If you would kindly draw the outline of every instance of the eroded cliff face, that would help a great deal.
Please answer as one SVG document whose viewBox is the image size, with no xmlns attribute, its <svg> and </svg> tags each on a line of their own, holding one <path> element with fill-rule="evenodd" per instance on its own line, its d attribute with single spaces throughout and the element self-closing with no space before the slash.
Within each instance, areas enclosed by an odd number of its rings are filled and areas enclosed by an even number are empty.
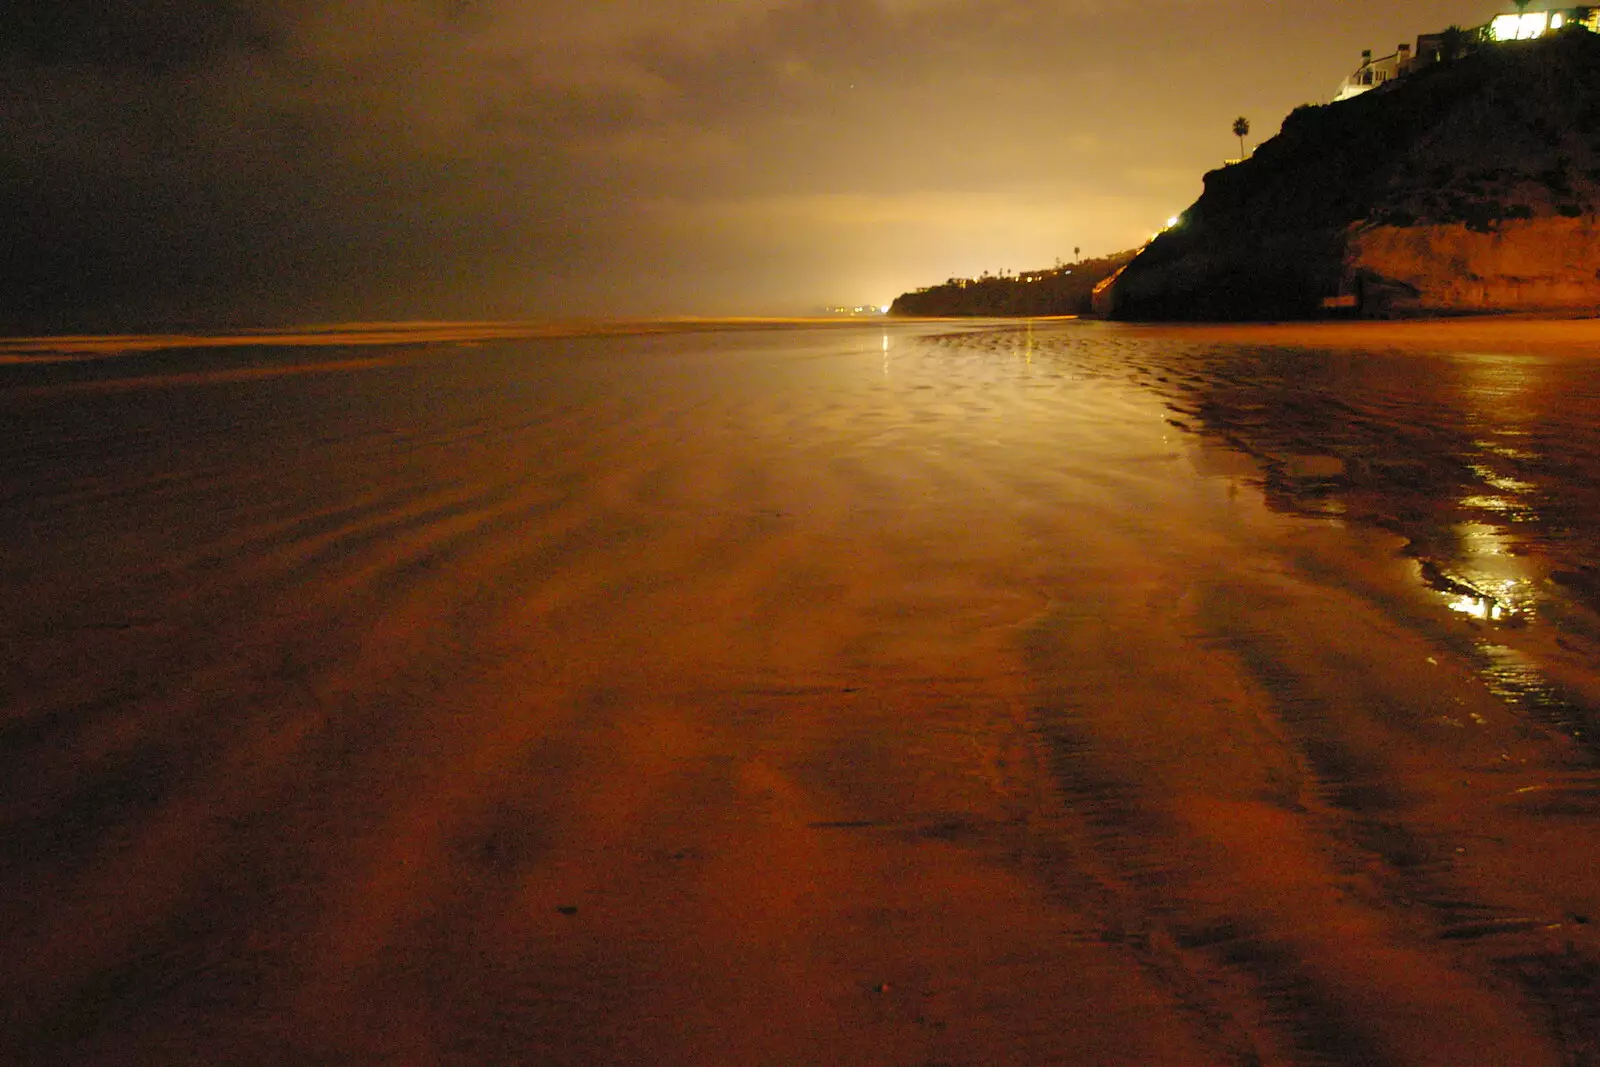
<svg viewBox="0 0 1600 1067">
<path fill-rule="evenodd" d="M 1250 160 L 1206 175 L 1205 192 L 1175 227 L 1152 241 L 1098 300 L 1098 311 L 1116 318 L 1213 320 L 1308 318 L 1331 313 L 1381 315 L 1487 311 L 1594 311 L 1600 303 L 1600 36 L 1578 32 L 1539 41 L 1490 46 L 1454 63 L 1437 65 L 1347 102 L 1297 109 Z"/>
<path fill-rule="evenodd" d="M 1600 216 L 1505 221 L 1490 232 L 1479 232 L 1460 224 L 1400 227 L 1379 225 L 1354 229 L 1348 236 L 1344 256 L 1344 291 L 1357 298 L 1366 313 L 1529 311 L 1559 311 L 1600 308 Z"/>
</svg>

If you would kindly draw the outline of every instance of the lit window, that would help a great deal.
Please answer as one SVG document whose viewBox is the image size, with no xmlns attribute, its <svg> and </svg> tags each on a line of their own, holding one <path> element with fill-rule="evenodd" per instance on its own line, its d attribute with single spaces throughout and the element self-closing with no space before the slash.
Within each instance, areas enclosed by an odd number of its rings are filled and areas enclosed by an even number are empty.
<svg viewBox="0 0 1600 1067">
<path fill-rule="evenodd" d="M 1526 40 L 1534 39 L 1543 35 L 1548 27 L 1550 17 L 1547 12 L 1499 15 L 1491 22 L 1491 32 L 1496 41 Z"/>
<path fill-rule="evenodd" d="M 1491 31 L 1496 41 L 1523 40 L 1533 39 L 1543 35 L 1549 27 L 1551 17 L 1546 11 L 1516 15 L 1511 14 L 1498 16 L 1491 23 Z"/>
</svg>

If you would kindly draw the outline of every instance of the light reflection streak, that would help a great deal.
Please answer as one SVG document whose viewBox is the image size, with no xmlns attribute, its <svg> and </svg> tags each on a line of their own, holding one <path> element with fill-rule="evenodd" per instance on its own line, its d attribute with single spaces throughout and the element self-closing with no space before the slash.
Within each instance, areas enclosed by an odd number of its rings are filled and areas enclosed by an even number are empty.
<svg viewBox="0 0 1600 1067">
<path fill-rule="evenodd" d="M 1452 610 L 1485 621 L 1501 621 L 1509 615 L 1508 610 L 1492 597 L 1480 597 L 1462 596 L 1451 601 L 1448 606 Z"/>
<path fill-rule="evenodd" d="M 1538 586 L 1527 562 L 1514 552 L 1517 541 L 1504 527 L 1487 523 L 1462 523 L 1455 528 L 1459 573 L 1444 574 L 1449 587 L 1443 594 L 1450 610 L 1487 622 L 1523 622 L 1537 614 Z"/>
<path fill-rule="evenodd" d="M 1522 622 L 1534 614 L 1538 602 L 1536 576 L 1516 551 L 1519 540 L 1510 533 L 1510 524 L 1537 523 L 1541 517 L 1531 495 L 1536 486 L 1507 472 L 1492 459 L 1523 463 L 1538 457 L 1505 442 L 1529 437 L 1527 426 L 1533 417 L 1530 395 L 1537 383 L 1539 363 L 1520 357 L 1469 353 L 1459 357 L 1465 369 L 1463 397 L 1469 418 L 1481 428 L 1472 445 L 1482 452 L 1466 464 L 1486 491 L 1466 491 L 1457 502 L 1462 509 L 1493 517 L 1493 522 L 1466 522 L 1456 527 L 1456 562 L 1462 577 L 1452 579 L 1456 588 L 1445 595 L 1449 609 L 1486 623 Z"/>
<path fill-rule="evenodd" d="M 1503 458 L 1518 461 L 1529 461 L 1537 458 L 1537 454 L 1524 449 L 1517 448 L 1491 440 L 1478 439 L 1473 442 L 1474 446 L 1481 449 L 1490 454 Z M 1506 436 L 1526 436 L 1526 431 L 1497 431 Z"/>
</svg>

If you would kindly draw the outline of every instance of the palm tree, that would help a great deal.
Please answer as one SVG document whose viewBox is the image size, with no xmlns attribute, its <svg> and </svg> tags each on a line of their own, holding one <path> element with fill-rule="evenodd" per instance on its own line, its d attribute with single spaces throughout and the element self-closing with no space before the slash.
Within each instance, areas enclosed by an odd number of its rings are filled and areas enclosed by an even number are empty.
<svg viewBox="0 0 1600 1067">
<path fill-rule="evenodd" d="M 1244 138 L 1250 133 L 1250 123 L 1245 117 L 1241 116 L 1236 119 L 1233 124 L 1232 129 L 1233 134 L 1240 139 L 1240 154 L 1241 160 L 1245 155 L 1245 151 Z"/>
</svg>

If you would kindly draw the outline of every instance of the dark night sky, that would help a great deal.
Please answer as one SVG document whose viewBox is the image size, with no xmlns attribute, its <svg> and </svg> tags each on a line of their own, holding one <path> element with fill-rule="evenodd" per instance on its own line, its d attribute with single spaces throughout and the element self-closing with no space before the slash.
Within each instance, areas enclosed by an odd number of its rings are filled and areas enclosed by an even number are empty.
<svg viewBox="0 0 1600 1067">
<path fill-rule="evenodd" d="M 266 324 L 351 318 L 794 313 L 822 303 L 877 301 L 930 281 L 1132 247 L 1199 194 L 1201 175 L 1238 151 L 1228 127 L 1242 113 L 1264 139 L 1296 104 L 1326 101 L 1365 47 L 1384 55 L 1420 32 L 1481 23 L 1504 5 L 1482 0 L 1148 0 L 1140 5 L 1034 0 L 621 0 L 588 4 L 486 0 L 8 0 L 0 10 L 0 226 L 0 326 L 102 329 L 156 324 Z"/>
</svg>

